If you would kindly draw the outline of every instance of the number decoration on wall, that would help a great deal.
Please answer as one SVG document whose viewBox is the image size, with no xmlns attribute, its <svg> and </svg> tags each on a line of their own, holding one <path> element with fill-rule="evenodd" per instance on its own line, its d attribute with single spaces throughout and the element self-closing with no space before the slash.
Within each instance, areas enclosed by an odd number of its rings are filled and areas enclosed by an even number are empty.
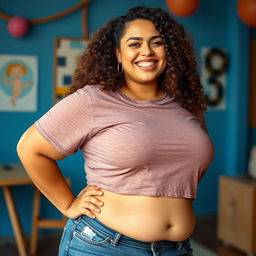
<svg viewBox="0 0 256 256">
<path fill-rule="evenodd" d="M 216 48 L 207 48 L 205 47 L 201 49 L 202 64 L 202 68 L 201 81 L 204 87 L 205 91 L 205 97 L 208 109 L 209 110 L 225 110 L 226 106 L 226 92 L 227 72 L 229 63 L 227 54 L 224 49 Z"/>
</svg>

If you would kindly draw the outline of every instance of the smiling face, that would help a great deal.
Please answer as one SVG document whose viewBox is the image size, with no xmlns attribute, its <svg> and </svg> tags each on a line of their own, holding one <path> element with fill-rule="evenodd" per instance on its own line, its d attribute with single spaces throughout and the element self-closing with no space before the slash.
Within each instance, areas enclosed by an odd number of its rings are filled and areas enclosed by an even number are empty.
<svg viewBox="0 0 256 256">
<path fill-rule="evenodd" d="M 144 19 L 136 19 L 126 24 L 125 32 L 120 41 L 120 49 L 115 49 L 118 62 L 122 64 L 124 72 L 124 76 L 125 82 L 127 86 L 132 85 L 148 85 L 157 86 L 159 76 L 162 74 L 166 67 L 167 61 L 165 49 L 164 45 L 163 40 L 159 32 L 151 21 Z"/>
<path fill-rule="evenodd" d="M 13 67 L 10 72 L 10 76 L 14 78 L 19 78 L 24 75 L 24 72 L 20 66 L 15 66 L 17 67 Z"/>
</svg>

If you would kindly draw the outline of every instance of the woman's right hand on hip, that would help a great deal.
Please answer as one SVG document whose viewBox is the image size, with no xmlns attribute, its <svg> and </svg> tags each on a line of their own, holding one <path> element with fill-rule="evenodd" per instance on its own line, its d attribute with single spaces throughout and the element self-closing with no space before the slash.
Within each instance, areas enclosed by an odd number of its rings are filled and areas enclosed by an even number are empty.
<svg viewBox="0 0 256 256">
<path fill-rule="evenodd" d="M 99 187 L 95 186 L 88 186 L 84 189 L 83 189 L 73 201 L 67 210 L 65 215 L 69 218 L 74 219 L 80 216 L 81 215 L 86 215 L 91 218 L 95 218 L 97 216 L 94 214 L 97 214 L 101 212 L 101 208 L 104 204 L 102 201 L 97 198 L 98 197 L 103 195 L 103 191 Z"/>
</svg>

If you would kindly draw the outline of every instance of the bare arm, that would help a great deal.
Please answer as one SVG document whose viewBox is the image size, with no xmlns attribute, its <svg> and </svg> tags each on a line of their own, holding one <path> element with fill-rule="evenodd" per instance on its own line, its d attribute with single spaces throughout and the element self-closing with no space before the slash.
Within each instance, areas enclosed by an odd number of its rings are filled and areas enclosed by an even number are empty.
<svg viewBox="0 0 256 256">
<path fill-rule="evenodd" d="M 23 88 L 28 88 L 31 84 L 32 86 L 32 81 L 29 81 L 23 84 Z"/>
<path fill-rule="evenodd" d="M 56 162 L 66 157 L 60 153 L 39 133 L 33 124 L 22 136 L 17 146 L 17 151 L 21 161 L 29 176 L 38 188 L 58 210 L 68 217 L 75 218 L 82 214 L 85 214 L 91 217 L 94 217 L 92 211 L 97 214 L 100 205 L 101 201 L 96 198 L 95 195 L 99 195 L 101 189 L 94 187 L 84 190 L 75 198 L 71 190 L 65 180 Z"/>
<path fill-rule="evenodd" d="M 2 82 L 7 86 L 11 86 L 12 84 L 11 80 L 9 83 L 7 80 L 5 75 L 3 78 L 2 76 Z"/>
</svg>

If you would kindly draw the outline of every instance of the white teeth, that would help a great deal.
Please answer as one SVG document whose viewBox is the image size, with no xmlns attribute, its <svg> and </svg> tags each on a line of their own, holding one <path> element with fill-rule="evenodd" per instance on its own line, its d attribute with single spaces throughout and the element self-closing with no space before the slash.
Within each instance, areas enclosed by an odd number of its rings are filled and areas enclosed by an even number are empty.
<svg viewBox="0 0 256 256">
<path fill-rule="evenodd" d="M 140 62 L 136 64 L 139 66 L 144 67 L 146 67 L 153 66 L 154 64 L 154 62 Z"/>
</svg>

